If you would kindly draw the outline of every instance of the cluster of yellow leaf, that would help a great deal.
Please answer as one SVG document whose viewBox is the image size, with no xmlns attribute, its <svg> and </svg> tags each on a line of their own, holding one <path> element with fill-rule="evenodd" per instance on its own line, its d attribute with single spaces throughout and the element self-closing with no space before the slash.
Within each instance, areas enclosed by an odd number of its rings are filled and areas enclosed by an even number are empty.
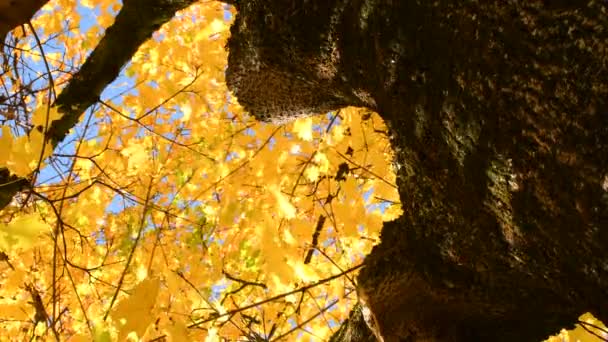
<svg viewBox="0 0 608 342">
<path fill-rule="evenodd" d="M 42 106 L 32 114 L 32 124 L 43 129 L 34 129 L 30 131 L 28 135 L 17 136 L 13 135 L 9 126 L 5 125 L 1 126 L 0 147 L 0 167 L 5 167 L 13 174 L 23 177 L 27 176 L 40 167 L 43 161 L 52 154 L 53 150 L 51 145 L 45 138 L 44 134 L 52 121 L 59 119 L 60 116 L 55 108 L 49 108 L 48 111 Z"/>
<path fill-rule="evenodd" d="M 579 321 L 577 326 L 575 329 L 569 330 L 562 329 L 560 333 L 547 339 L 547 342 L 580 342 L 604 340 L 608 339 L 608 329 L 604 324 L 587 312 L 579 317 Z"/>
<path fill-rule="evenodd" d="M 19 249 L 30 249 L 39 235 L 43 232 L 49 232 L 48 225 L 45 224 L 37 214 L 30 214 L 24 213 L 18 216 L 7 224 L 0 223 L 0 249 L 3 251 L 9 251 Z"/>
<path fill-rule="evenodd" d="M 0 264 L 0 329 L 17 338 L 33 336 L 105 340 L 167 337 L 173 341 L 229 339 L 263 336 L 271 340 L 301 339 L 325 340 L 346 316 L 354 298 L 354 271 L 377 240 L 382 221 L 399 215 L 395 178 L 390 165 L 391 153 L 380 117 L 349 108 L 279 127 L 255 122 L 240 108 L 225 86 L 224 75 L 227 53 L 224 48 L 229 32 L 231 9 L 218 2 L 202 2 L 179 14 L 140 49 L 120 79 L 108 88 L 100 103 L 67 138 L 42 167 L 34 193 L 27 205 L 9 207 L 1 214 L 7 224 L 1 227 L 6 262 Z M 48 5 L 34 23 L 43 39 L 53 37 L 48 44 L 62 46 L 65 51 L 45 54 L 58 89 L 69 80 L 64 69 L 67 64 L 78 65 L 97 42 L 119 6 L 117 1 L 79 2 L 61 0 Z M 28 138 L 11 135 L 7 124 L 1 141 L 11 153 L 1 162 L 15 174 L 28 175 L 50 154 L 32 130 Z M 29 122 L 44 127 L 58 115 L 47 109 L 44 92 L 31 100 L 36 109 Z M 24 58 L 34 65 L 42 62 L 27 36 L 21 40 Z M 16 248 L 15 240 L 24 246 L 36 236 L 38 240 L 30 249 Z M 95 10 L 95 23 L 86 19 Z M 44 224 L 28 224 L 43 217 Z M 20 231 L 26 222 L 30 228 Z M 57 13 L 70 13 L 68 18 Z"/>
</svg>

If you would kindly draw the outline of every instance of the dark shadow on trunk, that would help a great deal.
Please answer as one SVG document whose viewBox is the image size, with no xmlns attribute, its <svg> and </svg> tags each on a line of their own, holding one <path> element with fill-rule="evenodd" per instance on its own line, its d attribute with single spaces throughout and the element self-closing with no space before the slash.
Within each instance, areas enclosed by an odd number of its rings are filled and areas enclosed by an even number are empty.
<svg viewBox="0 0 608 342">
<path fill-rule="evenodd" d="M 404 215 L 383 227 L 381 243 L 372 250 L 358 279 L 361 298 L 384 341 L 538 341 L 574 323 L 579 315 L 587 311 L 608 322 L 608 4 L 604 1 L 476 1 L 310 0 L 291 1 L 251 0 L 237 3 L 239 10 L 228 46 L 230 52 L 227 82 L 241 104 L 259 119 L 281 121 L 351 105 L 364 106 L 377 111 L 390 126 L 398 170 L 398 184 Z M 357 341 L 362 339 L 335 336 L 333 341 Z"/>
</svg>

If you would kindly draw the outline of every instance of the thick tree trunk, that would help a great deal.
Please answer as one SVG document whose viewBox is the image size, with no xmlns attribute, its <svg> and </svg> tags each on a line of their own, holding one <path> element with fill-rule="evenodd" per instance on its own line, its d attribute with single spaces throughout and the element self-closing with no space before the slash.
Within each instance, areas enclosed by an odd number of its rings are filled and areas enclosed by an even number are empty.
<svg viewBox="0 0 608 342">
<path fill-rule="evenodd" d="M 352 105 L 365 106 L 378 111 L 392 130 L 401 199 L 405 214 L 397 220 L 384 225 L 381 244 L 373 249 L 358 279 L 361 298 L 371 311 L 376 331 L 386 341 L 538 341 L 572 324 L 586 310 L 608 323 L 608 1 L 511 0 L 507 1 L 321 0 L 234 0 L 239 8 L 229 44 L 228 83 L 242 105 L 260 119 L 283 120 Z M 335 340 L 358 340 L 344 333 Z"/>
</svg>

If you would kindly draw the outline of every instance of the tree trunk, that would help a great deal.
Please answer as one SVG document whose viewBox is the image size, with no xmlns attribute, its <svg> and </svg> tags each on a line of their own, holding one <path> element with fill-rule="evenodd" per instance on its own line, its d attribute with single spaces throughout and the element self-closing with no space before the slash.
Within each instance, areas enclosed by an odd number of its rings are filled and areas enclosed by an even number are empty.
<svg viewBox="0 0 608 342">
<path fill-rule="evenodd" d="M 507 1 L 319 0 L 234 0 L 239 10 L 228 46 L 230 53 L 227 80 L 242 106 L 260 119 L 279 121 L 336 109 L 348 105 L 364 106 L 379 112 L 391 129 L 403 216 L 384 225 L 381 243 L 372 250 L 358 279 L 360 298 L 372 313 L 367 321 L 384 341 L 539 341 L 574 323 L 579 315 L 587 311 L 608 323 L 608 1 L 513 0 Z M 333 340 L 358 341 L 351 333 Z"/>
</svg>

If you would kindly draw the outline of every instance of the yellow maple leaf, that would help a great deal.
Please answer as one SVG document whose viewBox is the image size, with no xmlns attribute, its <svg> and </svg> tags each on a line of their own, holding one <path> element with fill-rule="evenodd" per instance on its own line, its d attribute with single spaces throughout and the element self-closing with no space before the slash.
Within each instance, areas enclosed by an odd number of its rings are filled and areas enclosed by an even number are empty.
<svg viewBox="0 0 608 342">
<path fill-rule="evenodd" d="M 312 122 L 312 118 L 303 118 L 305 119 L 300 119 L 294 122 L 293 126 L 293 130 L 297 135 L 297 136 L 306 141 L 311 141 L 313 138 Z"/>
<path fill-rule="evenodd" d="M 184 323 L 178 320 L 170 322 L 173 324 L 168 324 L 165 329 L 171 341 L 177 342 L 189 340 L 187 327 Z"/>
<path fill-rule="evenodd" d="M 180 121 L 187 122 L 189 121 L 192 115 L 193 110 L 190 104 L 186 103 L 181 106 L 181 110 L 183 114 L 182 118 L 180 118 Z"/>
<path fill-rule="evenodd" d="M 206 25 L 203 29 L 198 32 L 194 38 L 197 41 L 201 40 L 212 39 L 216 35 L 228 29 L 227 23 L 223 20 L 217 18 L 212 20 L 210 24 Z"/>
<path fill-rule="evenodd" d="M 36 130 L 32 130 L 29 135 L 14 137 L 7 126 L 2 127 L 2 135 L 0 138 L 0 151 L 3 151 L 0 161 L 0 165 L 8 168 L 13 174 L 24 177 L 32 173 L 38 165 L 38 162 L 51 155 L 53 150 L 51 144 L 45 140 L 44 134 Z M 43 155 L 41 154 L 43 145 L 45 146 Z"/>
<path fill-rule="evenodd" d="M 333 143 L 337 143 L 341 142 L 344 138 L 345 137 L 344 133 L 345 130 L 343 126 L 342 125 L 338 125 L 334 127 L 331 132 L 331 138 L 333 142 Z"/>
<path fill-rule="evenodd" d="M 49 126 L 52 122 L 61 118 L 62 114 L 58 112 L 58 107 L 53 107 L 49 108 L 46 106 L 39 106 L 32 114 L 32 124 L 35 126 L 40 126 L 45 127 Z"/>
<path fill-rule="evenodd" d="M 296 208 L 290 203 L 289 198 L 282 193 L 276 185 L 269 187 L 270 192 L 274 195 L 277 202 L 279 208 L 279 212 L 280 216 L 289 219 L 293 219 L 296 215 Z"/>
<path fill-rule="evenodd" d="M 0 249 L 7 251 L 19 248 L 25 249 L 30 248 L 33 244 L 35 239 L 44 231 L 48 231 L 50 227 L 46 223 L 42 221 L 39 215 L 34 213 L 35 214 L 27 214 L 17 217 L 7 224 L 0 224 Z"/>
<path fill-rule="evenodd" d="M 292 268 L 296 276 L 306 282 L 311 282 L 316 280 L 319 278 L 317 274 L 313 268 L 308 265 L 304 264 L 302 260 L 298 260 L 290 259 L 288 262 Z"/>
<path fill-rule="evenodd" d="M 22 303 L 8 304 L 0 303 L 0 311 L 2 314 L 3 319 L 27 320 L 30 318 L 31 314 L 29 311 L 32 311 L 26 306 L 20 304 Z"/>
<path fill-rule="evenodd" d="M 24 281 L 27 276 L 27 274 L 25 270 L 20 268 L 17 268 L 10 272 L 2 285 L 3 287 L 7 288 L 11 288 L 15 289 L 18 288 L 24 284 Z"/>
<path fill-rule="evenodd" d="M 156 277 L 146 279 L 137 285 L 130 296 L 119 303 L 112 313 L 112 317 L 115 322 L 119 322 L 119 333 L 118 340 L 122 341 L 132 332 L 136 333 L 138 337 L 142 337 L 148 327 L 155 319 L 153 312 L 160 285 L 160 279 Z"/>
<path fill-rule="evenodd" d="M 330 163 L 327 157 L 324 153 L 320 152 L 316 153 L 313 159 L 313 160 L 318 166 L 319 171 L 322 173 L 326 173 L 329 171 Z"/>
<path fill-rule="evenodd" d="M 14 174 L 20 176 L 26 176 L 33 171 L 32 163 L 34 162 L 34 154 L 30 144 L 27 136 L 23 136 L 14 138 L 11 148 L 8 154 L 9 156 L 6 161 L 6 167 Z"/>
<path fill-rule="evenodd" d="M 213 342 L 220 341 L 219 336 L 216 334 L 218 333 L 217 328 L 213 327 L 208 330 L 207 335 L 204 341 L 207 342 Z"/>
<path fill-rule="evenodd" d="M 0 153 L 0 166 L 6 166 L 9 159 L 10 153 L 6 153 L 6 151 L 11 151 L 13 142 L 13 137 L 10 131 L 9 126 L 2 126 L 2 134 L 0 137 L 0 151 L 5 151 L 2 153 Z"/>
<path fill-rule="evenodd" d="M 31 148 L 32 154 L 31 158 L 33 159 L 33 163 L 32 167 L 36 167 L 37 162 L 38 162 L 42 156 L 42 161 L 48 157 L 52 154 L 53 150 L 51 143 L 48 141 L 43 133 L 37 130 L 33 130 L 29 136 L 29 143 Z M 44 146 L 44 153 L 41 155 L 43 144 Z"/>
<path fill-rule="evenodd" d="M 312 181 L 313 182 L 319 179 L 320 174 L 319 169 L 319 167 L 315 166 L 308 166 L 305 171 L 304 174 L 308 180 Z"/>
<path fill-rule="evenodd" d="M 130 174 L 132 174 L 136 171 L 145 168 L 148 163 L 148 153 L 145 144 L 141 143 L 137 143 L 133 142 L 135 143 L 130 143 L 128 147 L 124 148 L 120 153 L 127 158 L 127 162 L 128 164 L 127 168 Z"/>
</svg>

